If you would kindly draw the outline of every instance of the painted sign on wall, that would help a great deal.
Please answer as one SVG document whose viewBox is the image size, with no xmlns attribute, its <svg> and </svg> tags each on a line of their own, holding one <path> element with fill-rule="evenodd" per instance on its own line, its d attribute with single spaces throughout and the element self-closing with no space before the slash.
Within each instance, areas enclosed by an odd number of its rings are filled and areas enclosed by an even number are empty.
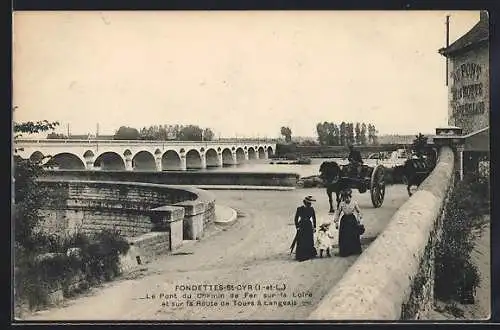
<svg viewBox="0 0 500 330">
<path fill-rule="evenodd" d="M 451 103 L 454 116 L 462 116 L 482 114 L 487 110 L 483 99 L 484 97 L 484 91 L 483 84 L 481 81 L 483 71 L 480 64 L 468 62 L 457 66 L 453 72 L 451 72 L 451 77 L 453 84 L 451 88 Z"/>
</svg>

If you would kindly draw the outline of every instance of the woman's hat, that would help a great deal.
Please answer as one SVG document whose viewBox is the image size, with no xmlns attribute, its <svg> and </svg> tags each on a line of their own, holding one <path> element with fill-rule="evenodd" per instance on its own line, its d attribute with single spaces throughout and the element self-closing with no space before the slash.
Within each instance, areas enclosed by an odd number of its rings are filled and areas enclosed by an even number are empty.
<svg viewBox="0 0 500 330">
<path fill-rule="evenodd" d="M 310 202 L 308 203 L 316 202 L 316 201 L 312 196 L 308 196 L 304 198 L 304 202 Z"/>
</svg>

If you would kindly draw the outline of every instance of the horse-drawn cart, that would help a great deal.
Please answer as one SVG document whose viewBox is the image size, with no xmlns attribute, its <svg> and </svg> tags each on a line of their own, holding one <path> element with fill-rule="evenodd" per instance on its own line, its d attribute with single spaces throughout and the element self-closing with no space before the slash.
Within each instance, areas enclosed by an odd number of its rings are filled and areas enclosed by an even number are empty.
<svg viewBox="0 0 500 330">
<path fill-rule="evenodd" d="M 435 167 L 435 162 L 433 159 L 425 158 L 417 158 L 413 159 L 408 159 L 402 167 L 403 169 L 403 182 L 407 187 L 408 195 L 411 196 L 421 184 L 429 175 Z"/>
<path fill-rule="evenodd" d="M 361 165 L 361 168 L 358 174 L 357 169 L 350 165 L 339 165 L 335 162 L 324 162 L 320 168 L 321 177 L 326 187 L 330 202 L 330 211 L 334 210 L 332 203 L 332 198 L 331 194 L 335 192 L 337 196 L 337 205 L 339 202 L 339 195 L 340 191 L 347 188 L 356 189 L 361 193 L 364 193 L 369 190 L 373 206 L 377 208 L 382 206 L 385 195 L 385 169 L 383 165 L 377 165 L 372 167 L 365 164 Z"/>
<path fill-rule="evenodd" d="M 376 165 L 374 168 L 367 165 L 361 165 L 361 170 L 359 176 L 358 176 L 356 171 L 351 169 L 349 165 L 341 165 L 341 175 L 339 179 L 341 185 L 353 189 L 357 189 L 360 193 L 364 193 L 369 189 L 372 203 L 375 208 L 382 206 L 385 195 L 385 168 L 381 165 Z"/>
</svg>

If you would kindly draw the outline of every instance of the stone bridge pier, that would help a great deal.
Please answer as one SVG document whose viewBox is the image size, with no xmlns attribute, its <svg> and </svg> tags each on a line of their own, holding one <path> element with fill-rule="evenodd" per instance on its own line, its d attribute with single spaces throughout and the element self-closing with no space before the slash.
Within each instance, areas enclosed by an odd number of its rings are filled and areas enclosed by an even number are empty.
<svg viewBox="0 0 500 330">
<path fill-rule="evenodd" d="M 271 141 L 263 141 L 247 140 L 198 142 L 170 141 L 154 141 L 136 140 L 130 141 L 106 140 L 34 140 L 21 139 L 14 142 L 19 155 L 24 158 L 41 159 L 46 156 L 51 156 L 46 165 L 50 167 L 65 169 L 144 171 L 166 171 L 198 169 L 204 169 L 214 167 L 233 166 L 260 159 L 267 159 L 274 154 L 277 145 Z"/>
</svg>

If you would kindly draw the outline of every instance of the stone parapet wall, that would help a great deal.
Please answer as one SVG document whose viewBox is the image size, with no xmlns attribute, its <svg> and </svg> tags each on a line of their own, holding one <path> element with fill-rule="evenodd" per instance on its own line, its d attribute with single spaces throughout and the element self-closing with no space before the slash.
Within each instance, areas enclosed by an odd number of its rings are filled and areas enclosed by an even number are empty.
<svg viewBox="0 0 500 330">
<path fill-rule="evenodd" d="M 315 311 L 310 314 L 309 319 L 334 320 L 394 320 L 418 318 L 418 312 L 426 307 L 432 299 L 433 274 L 434 262 L 433 252 L 442 217 L 442 211 L 453 183 L 454 155 L 450 147 L 442 147 L 436 167 L 411 198 L 395 213 L 387 227 L 369 247 L 361 255 L 332 290 L 325 296 Z"/>
<path fill-rule="evenodd" d="M 150 172 L 152 171 L 102 171 L 80 170 L 45 170 L 42 176 L 47 179 L 66 180 L 116 181 L 121 182 L 136 182 L 151 183 L 171 185 L 236 185 L 259 186 L 295 186 L 300 174 L 289 173 L 240 172 L 210 171 L 199 172 L 179 171 Z"/>
</svg>

